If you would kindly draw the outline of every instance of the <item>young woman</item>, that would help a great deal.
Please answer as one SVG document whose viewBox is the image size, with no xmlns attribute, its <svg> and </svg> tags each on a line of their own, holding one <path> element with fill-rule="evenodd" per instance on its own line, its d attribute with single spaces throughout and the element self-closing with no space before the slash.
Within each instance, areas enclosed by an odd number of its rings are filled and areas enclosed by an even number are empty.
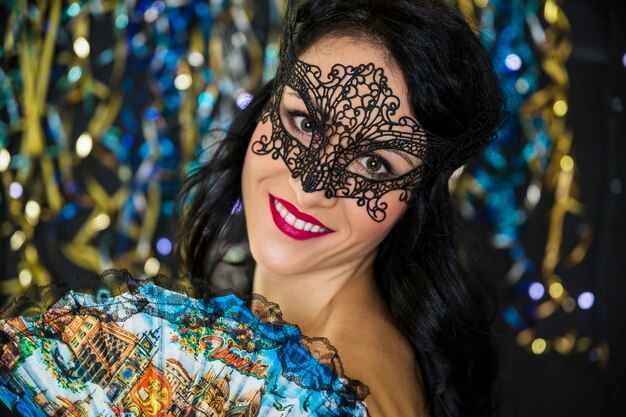
<svg viewBox="0 0 626 417">
<path fill-rule="evenodd" d="M 232 126 L 209 162 L 194 173 L 183 186 L 181 199 L 192 201 L 180 227 L 180 248 L 192 275 L 210 279 L 230 247 L 248 241 L 253 260 L 251 290 L 280 305 L 284 321 L 298 325 L 304 335 L 327 339 L 338 351 L 346 375 L 370 387 L 365 402 L 371 416 L 487 416 L 493 412 L 496 369 L 484 284 L 460 242 L 456 230 L 457 215 L 448 192 L 448 177 L 491 140 L 502 118 L 502 98 L 488 58 L 475 36 L 457 12 L 438 1 L 319 0 L 290 5 L 276 78 L 261 89 L 248 107 L 235 116 Z M 243 209 L 239 215 L 232 212 L 241 201 Z"/>
<path fill-rule="evenodd" d="M 106 271 L 89 294 L 87 281 L 81 279 L 75 291 L 55 287 L 35 288 L 3 314 L 0 323 L 0 399 L 14 414 L 25 416 L 55 415 L 149 417 L 227 416 L 266 417 L 354 416 L 358 417 L 485 416 L 492 414 L 496 368 L 484 284 L 457 238 L 455 211 L 448 192 L 448 177 L 491 139 L 502 117 L 500 91 L 486 54 L 459 14 L 436 0 L 318 0 L 289 4 L 278 73 L 236 117 L 211 159 L 189 177 L 182 188 L 181 202 L 189 202 L 180 226 L 180 248 L 191 276 L 209 285 L 231 249 L 245 242 L 251 251 L 250 305 L 228 292 L 198 299 L 184 279 L 174 279 L 175 290 L 163 288 L 161 277 L 138 282 L 119 271 Z"/>
</svg>

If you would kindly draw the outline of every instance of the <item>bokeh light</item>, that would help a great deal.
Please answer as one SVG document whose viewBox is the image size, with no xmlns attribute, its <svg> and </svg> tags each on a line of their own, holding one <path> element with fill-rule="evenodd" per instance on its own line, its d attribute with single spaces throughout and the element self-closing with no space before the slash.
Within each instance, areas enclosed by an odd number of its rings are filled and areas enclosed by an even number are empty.
<svg viewBox="0 0 626 417">
<path fill-rule="evenodd" d="M 83 37 L 78 37 L 74 42 L 73 47 L 74 51 L 79 58 L 85 58 L 89 56 L 90 52 L 90 45 L 88 41 Z"/>
<path fill-rule="evenodd" d="M 545 339 L 541 338 L 537 338 L 532 342 L 531 347 L 531 349 L 533 353 L 538 355 L 542 354 L 546 351 L 547 345 L 547 343 Z"/>
<path fill-rule="evenodd" d="M 567 102 L 563 99 L 559 99 L 554 102 L 553 107 L 553 111 L 555 115 L 559 117 L 563 117 L 568 111 L 568 106 Z"/>
<path fill-rule="evenodd" d="M 240 94 L 239 94 L 236 99 L 236 105 L 239 109 L 243 109 L 247 107 L 250 103 L 252 101 L 253 97 L 250 93 L 245 92 Z"/>
<path fill-rule="evenodd" d="M 17 251 L 20 249 L 24 242 L 26 237 L 25 236 L 24 232 L 20 230 L 14 232 L 10 239 L 10 246 L 13 251 Z"/>
<path fill-rule="evenodd" d="M 38 223 L 41 212 L 41 208 L 38 202 L 33 200 L 29 200 L 25 206 L 25 215 L 26 219 L 31 225 L 35 225 Z"/>
<path fill-rule="evenodd" d="M 128 25 L 129 21 L 128 17 L 124 14 L 121 14 L 117 16 L 115 20 L 115 26 L 119 29 L 124 29 Z"/>
<path fill-rule="evenodd" d="M 177 75 L 174 81 L 174 84 L 177 90 L 186 90 L 190 88 L 192 84 L 192 78 L 190 74 L 185 72 L 181 73 L 181 74 Z"/>
<path fill-rule="evenodd" d="M 16 182 L 12 182 L 9 186 L 9 196 L 14 199 L 17 199 L 21 197 L 23 193 L 23 187 L 20 183 Z"/>
<path fill-rule="evenodd" d="M 30 270 L 28 269 L 22 269 L 19 274 L 18 279 L 20 284 L 24 287 L 26 287 L 30 285 L 32 281 L 32 274 Z"/>
<path fill-rule="evenodd" d="M 68 72 L 67 78 L 70 83 L 74 83 L 78 81 L 82 77 L 83 71 L 80 66 L 73 66 Z"/>
<path fill-rule="evenodd" d="M 587 310 L 591 308 L 594 304 L 595 300 L 595 297 L 593 293 L 587 291 L 582 293 L 578 296 L 578 306 L 583 310 Z"/>
<path fill-rule="evenodd" d="M 563 310 L 567 313 L 570 313 L 574 311 L 576 307 L 576 302 L 573 298 L 569 297 L 566 297 L 562 302 L 562 306 Z"/>
<path fill-rule="evenodd" d="M 98 215 L 93 219 L 93 227 L 95 231 L 101 231 L 107 229 L 109 226 L 111 221 L 109 216 L 104 213 L 102 213 Z"/>
<path fill-rule="evenodd" d="M 524 78 L 519 78 L 516 82 L 515 86 L 518 93 L 522 94 L 526 94 L 529 90 L 530 89 L 530 85 L 526 79 Z"/>
<path fill-rule="evenodd" d="M 66 11 L 67 15 L 72 17 L 76 16 L 80 13 L 80 9 L 81 9 L 80 5 L 78 2 L 74 2 L 76 3 L 73 3 L 69 6 L 68 7 Z"/>
<path fill-rule="evenodd" d="M 535 206 L 539 201 L 541 196 L 541 187 L 536 184 L 532 184 L 528 187 L 526 197 L 527 201 L 531 206 Z"/>
<path fill-rule="evenodd" d="M 560 162 L 560 166 L 562 170 L 567 172 L 571 171 L 574 167 L 574 161 L 572 157 L 568 155 L 566 155 L 561 158 Z"/>
<path fill-rule="evenodd" d="M 519 55 L 518 55 L 514 53 L 509 53 L 506 57 L 504 62 L 506 67 L 511 71 L 518 71 L 522 66 L 522 60 Z"/>
<path fill-rule="evenodd" d="M 151 276 L 158 274 L 159 271 L 161 266 L 159 260 L 151 256 L 146 262 L 144 266 L 144 271 L 146 275 Z"/>
<path fill-rule="evenodd" d="M 171 242 L 168 238 L 162 237 L 160 238 L 159 238 L 156 244 L 156 249 L 158 253 L 165 256 L 170 254 L 172 250 L 172 244 Z"/>
<path fill-rule="evenodd" d="M 549 292 L 550 296 L 554 299 L 558 299 L 563 296 L 564 292 L 564 288 L 562 284 L 559 282 L 554 282 L 549 285 Z"/>
<path fill-rule="evenodd" d="M 9 166 L 10 165 L 11 157 L 10 153 L 5 149 L 0 149 L 0 172 L 2 172 L 6 170 Z"/>
<path fill-rule="evenodd" d="M 543 297 L 545 293 L 545 289 L 543 285 L 542 284 L 538 282 L 533 282 L 529 287 L 529 288 L 528 292 L 531 299 L 535 300 L 539 300 Z"/>
<path fill-rule="evenodd" d="M 89 155 L 93 147 L 93 139 L 89 133 L 83 133 L 78 137 L 76 144 L 76 153 L 80 158 L 84 158 Z"/>
<path fill-rule="evenodd" d="M 204 57 L 200 52 L 196 51 L 191 51 L 193 52 L 190 52 L 187 58 L 188 63 L 192 66 L 195 67 L 199 67 L 203 65 L 205 60 L 204 61 Z"/>
</svg>

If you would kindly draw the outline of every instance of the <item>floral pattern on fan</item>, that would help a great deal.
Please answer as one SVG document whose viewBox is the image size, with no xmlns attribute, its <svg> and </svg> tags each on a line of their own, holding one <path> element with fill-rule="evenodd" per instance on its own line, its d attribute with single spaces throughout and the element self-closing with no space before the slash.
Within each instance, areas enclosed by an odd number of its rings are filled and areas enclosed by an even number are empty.
<svg viewBox="0 0 626 417">
<path fill-rule="evenodd" d="M 355 382 L 344 377 L 334 367 L 316 359 L 303 345 L 303 338 L 298 329 L 279 320 L 272 322 L 261 321 L 234 293 L 198 300 L 163 288 L 150 281 L 138 284 L 127 292 L 114 296 L 105 290 L 93 295 L 70 291 L 44 313 L 36 316 L 23 316 L 0 320 L 0 399 L 19 416 L 108 416 L 124 417 L 221 416 L 228 417 L 367 416 L 367 409 L 355 387 Z"/>
</svg>

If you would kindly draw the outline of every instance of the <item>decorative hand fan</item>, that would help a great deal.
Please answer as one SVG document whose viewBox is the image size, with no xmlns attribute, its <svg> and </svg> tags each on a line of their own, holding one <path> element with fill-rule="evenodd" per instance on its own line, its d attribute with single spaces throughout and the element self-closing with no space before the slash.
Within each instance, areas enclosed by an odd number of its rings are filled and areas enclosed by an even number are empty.
<svg viewBox="0 0 626 417">
<path fill-rule="evenodd" d="M 118 271 L 107 271 L 104 276 L 124 276 L 124 291 L 101 288 L 94 294 L 68 291 L 51 307 L 39 310 L 38 314 L 0 320 L 0 399 L 18 416 L 148 416 L 152 417 L 189 416 L 232 417 L 277 416 L 367 416 L 367 411 L 362 399 L 368 394 L 365 386 L 344 376 L 336 350 L 324 339 L 303 337 L 298 328 L 284 322 L 276 305 L 258 296 L 252 296 L 251 309 L 232 292 L 198 299 L 158 286 L 153 280 L 137 281 Z"/>
</svg>

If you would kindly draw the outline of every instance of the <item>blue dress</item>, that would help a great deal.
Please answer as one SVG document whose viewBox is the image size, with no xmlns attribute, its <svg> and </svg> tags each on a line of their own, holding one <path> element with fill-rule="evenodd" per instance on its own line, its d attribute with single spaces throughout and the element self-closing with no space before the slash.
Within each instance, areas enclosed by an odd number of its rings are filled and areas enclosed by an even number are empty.
<svg viewBox="0 0 626 417">
<path fill-rule="evenodd" d="M 337 352 L 325 338 L 305 338 L 297 328 L 283 321 L 278 306 L 259 296 L 252 296 L 249 305 L 233 293 L 225 293 L 199 298 L 165 288 L 150 280 L 141 281 L 126 278 L 122 289 L 104 285 L 94 292 L 68 291 L 49 308 L 35 308 L 28 314 L 0 320 L 0 398 L 14 414 L 22 416 L 46 416 L 169 417 L 174 416 L 241 417 L 368 416 L 364 400 L 368 387 L 344 376 Z"/>
</svg>

